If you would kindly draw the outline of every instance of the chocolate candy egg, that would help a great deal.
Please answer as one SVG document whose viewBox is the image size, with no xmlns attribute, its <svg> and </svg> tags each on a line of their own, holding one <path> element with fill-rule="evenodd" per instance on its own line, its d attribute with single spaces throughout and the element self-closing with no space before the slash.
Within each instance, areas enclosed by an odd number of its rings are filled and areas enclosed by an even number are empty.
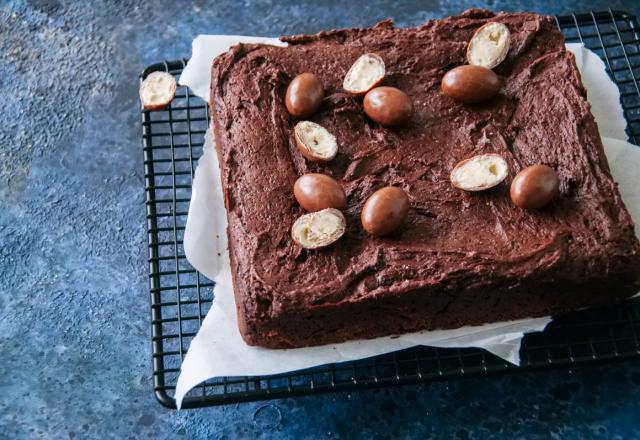
<svg viewBox="0 0 640 440">
<path fill-rule="evenodd" d="M 510 197 L 514 204 L 521 208 L 528 209 L 539 209 L 551 202 L 559 194 L 559 177 L 554 169 L 546 165 L 542 165 L 538 164 L 525 168 L 516 175 L 511 184 L 510 191 Z"/>
<path fill-rule="evenodd" d="M 501 84 L 500 78 L 493 71 L 481 66 L 469 65 L 462 65 L 451 70 L 445 74 L 442 80 L 441 88 L 443 93 L 457 101 L 464 103 L 472 104 L 482 102 L 491 98 L 497 94 L 500 88 Z"/>
<path fill-rule="evenodd" d="M 331 160 L 336 156 L 338 149 L 338 145 L 335 137 L 330 132 L 320 125 L 310 121 L 299 121 L 294 128 L 294 136 L 298 149 L 303 156 L 309 160 L 319 162 L 327 162 Z"/>
<path fill-rule="evenodd" d="M 288 112 L 295 117 L 302 118 L 310 116 L 317 111 L 321 104 L 324 96 L 324 91 L 323 84 L 317 76 L 311 73 L 302 73 L 294 78 L 289 85 L 286 92 L 285 103 Z"/>
<path fill-rule="evenodd" d="M 320 211 L 304 214 L 297 219 L 292 226 L 291 231 L 291 235 L 294 242 L 306 249 L 319 249 L 330 245 L 337 241 L 345 233 L 346 227 L 346 220 L 343 214 L 338 209 L 328 208 Z"/>
<path fill-rule="evenodd" d="M 403 190 L 397 187 L 390 186 L 378 190 L 369 197 L 364 206 L 361 215 L 361 221 L 364 229 L 371 234 L 377 236 L 385 235 L 397 229 L 404 221 L 408 213 L 409 207 L 409 198 Z"/>
<path fill-rule="evenodd" d="M 467 60 L 470 65 L 476 65 L 491 69 L 499 65 L 507 56 L 510 44 L 510 32 L 508 28 L 505 24 L 497 22 L 489 22 L 479 28 L 475 33 L 468 45 L 467 52 Z"/>
<path fill-rule="evenodd" d="M 381 83 L 384 78 L 386 70 L 384 61 L 380 56 L 374 53 L 368 53 L 359 57 L 349 70 L 346 75 L 343 82 L 343 88 L 348 92 L 358 96 L 363 95 L 376 86 Z"/>
<path fill-rule="evenodd" d="M 294 185 L 294 195 L 299 204 L 306 210 L 310 212 L 316 212 L 327 208 L 344 209 L 346 206 L 346 194 L 338 181 L 327 175 L 316 173 L 305 174 L 298 178 Z"/>
<path fill-rule="evenodd" d="M 397 88 L 384 86 L 375 88 L 366 94 L 364 100 L 364 111 L 371 119 L 385 126 L 393 126 L 405 124 L 410 120 L 413 110 L 413 106 L 411 100 L 407 94 Z"/>
</svg>

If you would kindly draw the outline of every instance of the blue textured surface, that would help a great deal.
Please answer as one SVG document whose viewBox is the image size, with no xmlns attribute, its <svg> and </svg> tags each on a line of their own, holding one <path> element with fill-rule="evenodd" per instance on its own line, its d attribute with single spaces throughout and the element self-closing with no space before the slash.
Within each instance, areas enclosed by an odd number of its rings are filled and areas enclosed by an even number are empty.
<svg viewBox="0 0 640 440">
<path fill-rule="evenodd" d="M 481 5 L 496 10 L 533 10 L 545 13 L 612 8 L 640 14 L 637 1 L 553 2 L 522 1 L 448 2 L 434 0 L 386 2 L 362 0 L 338 2 L 339 9 L 326 0 L 281 2 L 267 0 L 254 3 L 229 1 L 212 4 L 165 1 L 93 3 L 37 0 L 8 2 L 0 5 L 0 95 L 4 100 L 0 118 L 0 438 L 237 438 L 440 437 L 449 438 L 528 437 L 625 438 L 640 437 L 639 362 L 587 367 L 573 371 L 551 371 L 265 402 L 179 412 L 166 410 L 156 402 L 151 389 L 147 266 L 137 75 L 148 63 L 189 56 L 192 37 L 200 33 L 260 35 L 267 36 L 318 31 L 326 28 L 367 25 L 390 16 L 402 27 Z"/>
</svg>

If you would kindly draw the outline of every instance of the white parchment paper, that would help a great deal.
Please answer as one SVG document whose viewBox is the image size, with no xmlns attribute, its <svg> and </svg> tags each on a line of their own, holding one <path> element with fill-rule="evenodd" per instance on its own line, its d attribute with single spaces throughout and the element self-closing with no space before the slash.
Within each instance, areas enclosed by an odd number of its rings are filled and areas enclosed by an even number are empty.
<svg viewBox="0 0 640 440">
<path fill-rule="evenodd" d="M 355 341 L 317 347 L 277 350 L 248 346 L 242 339 L 237 327 L 231 272 L 227 248 L 226 219 L 217 158 L 209 131 L 205 138 L 204 154 L 199 161 L 194 180 L 184 240 L 186 257 L 194 267 L 216 283 L 214 301 L 198 333 L 192 341 L 182 366 L 176 389 L 176 403 L 180 407 L 185 394 L 196 385 L 212 377 L 227 376 L 265 375 L 297 370 L 323 364 L 359 359 L 419 345 L 442 347 L 480 347 L 514 364 L 519 364 L 519 350 L 523 333 L 540 331 L 551 321 L 550 317 L 498 323 L 449 330 L 416 332 L 399 336 Z M 636 223 L 640 225 L 640 179 L 636 170 L 640 160 L 640 149 L 626 142 L 625 122 L 620 105 L 618 89 L 605 73 L 604 64 L 597 55 L 577 44 L 568 44 L 567 48 L 574 53 L 601 133 L 614 178 L 619 182 L 622 195 Z M 192 56 L 179 81 L 208 102 L 212 59 L 239 42 L 250 43 L 255 42 L 284 45 L 276 39 L 236 36 L 211 36 L 201 35 L 194 40 Z"/>
</svg>

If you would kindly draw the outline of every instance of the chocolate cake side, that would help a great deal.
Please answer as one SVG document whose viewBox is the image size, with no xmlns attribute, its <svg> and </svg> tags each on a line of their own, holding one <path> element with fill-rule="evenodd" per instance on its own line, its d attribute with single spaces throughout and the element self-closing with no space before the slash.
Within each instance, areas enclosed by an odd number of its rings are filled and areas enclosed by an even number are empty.
<svg viewBox="0 0 640 440">
<path fill-rule="evenodd" d="M 229 247 L 240 331 L 248 344 L 277 348 L 307 346 L 428 329 L 449 328 L 560 313 L 574 309 L 614 302 L 640 290 L 640 248 L 630 217 L 611 178 L 599 135 L 572 55 L 565 50 L 563 38 L 550 17 L 522 13 L 502 14 L 473 10 L 457 17 L 433 20 L 417 28 L 395 29 L 389 21 L 368 29 L 349 29 L 284 39 L 290 46 L 239 45 L 215 60 L 212 68 L 211 112 L 228 217 Z M 465 62 L 465 48 L 474 31 L 490 20 L 505 23 L 511 32 L 511 48 L 505 61 L 494 69 L 505 81 L 499 95 L 485 104 L 463 105 L 441 94 L 440 78 L 450 69 Z M 348 196 L 347 233 L 331 247 L 306 251 L 291 241 L 290 226 L 303 212 L 291 193 L 296 179 L 306 172 L 321 172 L 340 180 Z M 415 112 L 408 126 L 386 129 L 366 118 L 361 100 L 342 91 L 342 78 L 358 56 L 372 51 L 384 58 L 388 72 L 383 84 L 398 87 L 412 98 Z M 287 112 L 283 101 L 288 82 L 301 72 L 313 72 L 321 78 L 326 92 L 321 108 L 309 119 L 322 125 L 337 137 L 339 148 L 337 159 L 322 165 L 306 161 L 297 150 L 293 136 L 294 119 Z M 364 233 L 358 217 L 365 200 L 374 190 L 387 185 L 400 186 L 409 196 L 412 208 L 404 225 L 389 237 L 377 238 Z M 560 196 L 541 211 L 522 210 L 510 203 L 508 183 L 520 169 L 536 163 L 550 164 L 560 176 Z M 449 171 L 461 160 L 478 153 L 500 153 L 511 168 L 506 182 L 485 193 L 467 193 L 450 186 Z"/>
</svg>

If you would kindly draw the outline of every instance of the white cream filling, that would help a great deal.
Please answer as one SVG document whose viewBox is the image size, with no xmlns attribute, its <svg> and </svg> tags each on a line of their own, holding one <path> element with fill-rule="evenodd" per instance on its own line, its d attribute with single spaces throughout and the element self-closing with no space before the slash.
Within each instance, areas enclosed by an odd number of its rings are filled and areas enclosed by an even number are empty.
<svg viewBox="0 0 640 440">
<path fill-rule="evenodd" d="M 385 66 L 383 61 L 378 56 L 371 54 L 366 54 L 359 57 L 350 69 L 345 78 L 343 86 L 346 90 L 354 92 L 366 92 L 376 83 L 380 81 L 385 76 Z"/>
<path fill-rule="evenodd" d="M 499 64 L 505 57 L 508 50 L 509 42 L 509 30 L 503 23 L 489 23 L 477 31 L 469 44 L 468 59 L 469 64 L 492 68 Z"/>
<path fill-rule="evenodd" d="M 456 167 L 451 174 L 451 179 L 455 186 L 467 190 L 474 190 L 487 189 L 496 185 L 506 178 L 508 171 L 508 166 L 505 160 L 499 156 L 495 155 L 480 155 L 472 158 Z"/>
<path fill-rule="evenodd" d="M 300 140 L 307 149 L 320 158 L 325 159 L 332 159 L 337 153 L 338 145 L 335 137 L 327 130 L 318 124 L 308 121 L 302 121 L 296 125 L 295 130 Z"/>
<path fill-rule="evenodd" d="M 162 72 L 151 72 L 143 82 L 141 86 L 140 94 L 143 104 L 160 104 L 170 101 L 173 97 L 175 92 L 176 84 L 175 78 L 170 74 Z"/>
<path fill-rule="evenodd" d="M 324 210 L 303 215 L 295 222 L 292 228 L 292 233 L 298 243 L 304 247 L 310 249 L 328 245 L 336 241 L 343 235 L 345 228 L 345 220 L 343 215 L 337 210 L 329 208 Z"/>
</svg>

